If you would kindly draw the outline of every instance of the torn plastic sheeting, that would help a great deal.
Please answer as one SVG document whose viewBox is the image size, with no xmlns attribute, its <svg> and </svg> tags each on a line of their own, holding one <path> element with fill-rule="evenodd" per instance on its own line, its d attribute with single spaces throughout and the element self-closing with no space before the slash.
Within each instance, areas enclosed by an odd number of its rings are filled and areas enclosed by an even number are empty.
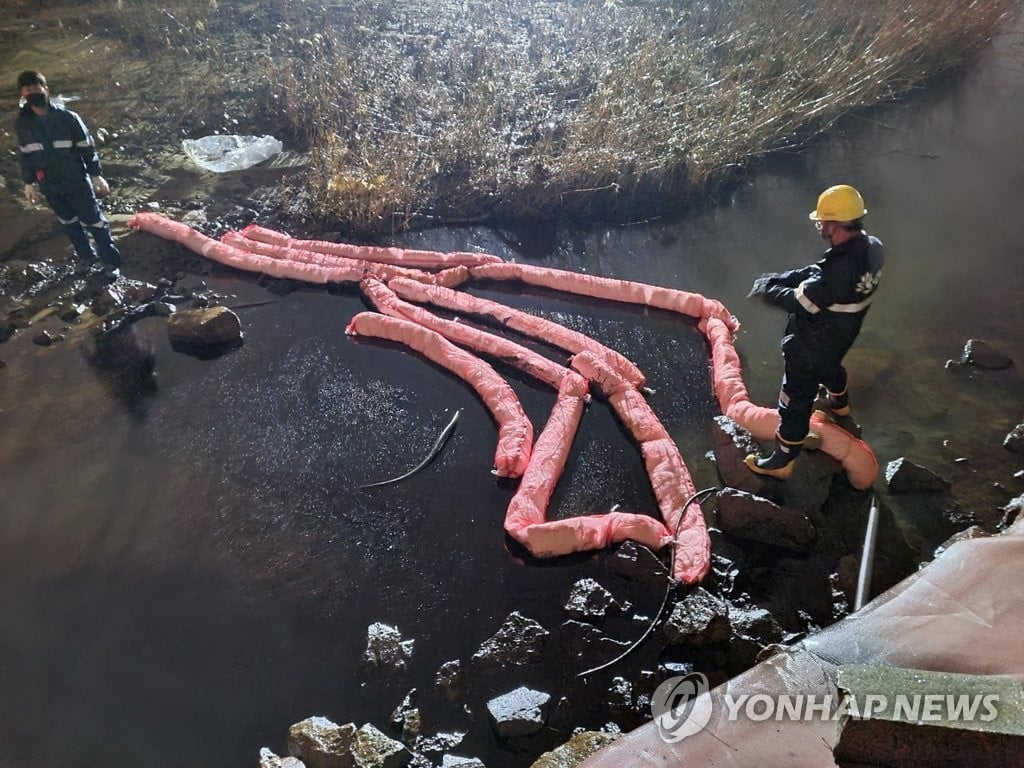
<svg viewBox="0 0 1024 768">
<path fill-rule="evenodd" d="M 378 338 L 399 342 L 415 350 L 458 376 L 472 386 L 491 412 L 499 426 L 495 462 L 496 473 L 500 477 L 521 477 L 530 460 L 533 435 L 533 429 L 515 393 L 493 368 L 475 356 L 457 347 L 437 333 L 407 320 L 365 312 L 353 317 L 346 330 L 347 334 Z"/>
<path fill-rule="evenodd" d="M 219 173 L 241 170 L 251 167 L 283 151 L 283 143 L 271 136 L 212 135 L 196 139 L 186 139 L 182 141 L 182 148 L 186 155 L 198 166 L 204 170 Z"/>
<path fill-rule="evenodd" d="M 430 286 L 425 289 L 419 284 L 398 279 L 389 281 L 389 285 L 401 298 L 422 303 L 428 303 L 448 309 L 488 318 L 502 326 L 574 354 L 584 351 L 590 351 L 605 362 L 631 384 L 640 388 L 645 382 L 645 376 L 634 364 L 622 355 L 587 336 L 545 319 L 509 307 L 499 303 L 441 287 Z"/>
<path fill-rule="evenodd" d="M 393 247 L 365 246 L 327 241 L 294 239 L 285 234 L 250 223 L 240 232 L 243 237 L 271 245 L 321 253 L 345 258 L 417 268 L 432 269 L 461 266 L 470 266 L 502 262 L 501 258 L 493 254 L 465 252 L 439 252 Z"/>
<path fill-rule="evenodd" d="M 660 767 L 668 765 L 759 766 L 766 768 L 835 768 L 832 752 L 839 738 L 838 722 L 823 718 L 753 720 L 746 717 L 728 718 L 725 695 L 735 702 L 743 695 L 815 695 L 838 701 L 837 670 L 840 665 L 865 664 L 977 675 L 1001 675 L 1024 683 L 1024 634 L 1020 630 L 1020 618 L 1024 613 L 1024 581 L 1020 580 L 1018 564 L 1024 560 L 1024 517 L 1000 535 L 957 542 L 935 560 L 879 596 L 862 609 L 763 662 L 688 704 L 689 710 L 711 712 L 706 727 L 675 743 L 666 742 L 654 721 L 633 730 L 585 760 L 579 768 Z"/>
</svg>

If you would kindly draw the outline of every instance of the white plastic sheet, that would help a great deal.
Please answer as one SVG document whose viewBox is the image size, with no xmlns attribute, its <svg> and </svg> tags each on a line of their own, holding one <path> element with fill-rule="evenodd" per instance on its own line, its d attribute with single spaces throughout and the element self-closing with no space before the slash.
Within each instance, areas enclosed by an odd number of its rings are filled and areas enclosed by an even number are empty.
<svg viewBox="0 0 1024 768">
<path fill-rule="evenodd" d="M 204 170 L 220 173 L 245 169 L 257 164 L 281 152 L 283 148 L 282 142 L 270 136 L 212 135 L 196 139 L 186 139 L 182 141 L 183 152 L 197 165 Z"/>
</svg>

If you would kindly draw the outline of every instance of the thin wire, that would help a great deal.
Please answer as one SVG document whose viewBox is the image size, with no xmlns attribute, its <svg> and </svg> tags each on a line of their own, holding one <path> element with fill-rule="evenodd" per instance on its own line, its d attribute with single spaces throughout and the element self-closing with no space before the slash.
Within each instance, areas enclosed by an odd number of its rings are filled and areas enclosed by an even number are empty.
<svg viewBox="0 0 1024 768">
<path fill-rule="evenodd" d="M 653 631 L 665 610 L 675 580 L 672 576 L 675 567 L 676 553 L 675 540 L 684 516 L 681 512 L 673 533 L 672 556 L 666 582 L 665 590 L 660 607 L 654 617 L 640 637 L 628 648 L 618 656 L 600 665 L 578 673 L 576 677 L 583 677 L 607 668 L 619 662 L 641 645 Z M 694 501 L 707 494 L 718 491 L 719 487 L 709 487 L 696 492 L 689 497 L 682 507 L 683 513 Z"/>
</svg>

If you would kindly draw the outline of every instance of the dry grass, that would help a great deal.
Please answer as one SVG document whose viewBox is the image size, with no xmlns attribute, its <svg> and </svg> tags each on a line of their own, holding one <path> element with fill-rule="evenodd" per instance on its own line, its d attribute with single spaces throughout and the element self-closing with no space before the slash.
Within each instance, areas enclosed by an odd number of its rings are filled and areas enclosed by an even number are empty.
<svg viewBox="0 0 1024 768">
<path fill-rule="evenodd" d="M 352 233 L 387 231 L 436 220 L 532 217 L 556 212 L 610 218 L 634 216 L 679 203 L 696 187 L 773 149 L 805 143 L 850 110 L 893 99 L 932 76 L 963 64 L 1018 6 L 1017 0 L 937 3 L 933 0 L 874 0 L 860 4 L 830 0 L 708 0 L 702 3 L 569 0 L 384 0 L 231 2 L 227 0 L 125 0 L 106 5 L 107 15 L 94 22 L 153 57 L 166 50 L 179 57 L 182 79 L 220 77 L 259 99 L 253 118 L 309 146 L 314 161 L 299 197 L 320 216 L 343 221 Z"/>
</svg>

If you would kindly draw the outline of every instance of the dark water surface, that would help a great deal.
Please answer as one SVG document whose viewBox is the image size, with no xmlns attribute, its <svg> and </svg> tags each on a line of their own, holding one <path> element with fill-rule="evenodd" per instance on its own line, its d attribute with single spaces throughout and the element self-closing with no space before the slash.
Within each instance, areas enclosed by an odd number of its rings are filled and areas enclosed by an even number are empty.
<svg viewBox="0 0 1024 768">
<path fill-rule="evenodd" d="M 496 428 L 469 388 L 434 366 L 393 346 L 352 340 L 343 335 L 347 319 L 365 308 L 358 295 L 310 288 L 279 297 L 275 304 L 242 311 L 246 345 L 225 357 L 205 362 L 172 352 L 159 318 L 137 326 L 155 350 L 158 389 L 137 397 L 68 348 L 38 349 L 23 332 L 0 349 L 9 366 L 0 373 L 0 758 L 3 767 L 256 765 L 259 746 L 282 750 L 287 725 L 314 714 L 381 726 L 410 685 L 428 686 L 440 663 L 470 654 L 515 609 L 555 628 L 570 583 L 593 575 L 615 591 L 627 588 L 607 573 L 605 554 L 526 564 L 502 537 L 501 520 L 514 487 L 490 476 Z M 722 299 L 745 323 L 738 341 L 754 400 L 773 403 L 781 370 L 777 347 L 784 318 L 742 299 L 755 275 L 807 263 L 821 248 L 805 217 L 820 189 L 840 181 L 858 185 L 867 200 L 869 229 L 887 242 L 889 259 L 881 290 L 850 362 L 855 411 L 882 463 L 904 454 L 954 480 L 957 497 L 988 512 L 1022 489 L 1019 460 L 999 445 L 1024 412 L 1024 272 L 1017 228 L 1024 176 L 1024 70 L 1019 24 L 960 81 L 921 94 L 910 103 L 850 119 L 812 152 L 770 160 L 730 199 L 682 222 L 561 235 L 540 247 L 523 234 L 445 229 L 408 235 L 405 244 L 449 250 L 485 249 L 509 258 L 682 288 Z M 712 402 L 703 340 L 688 322 L 659 313 L 485 284 L 473 292 L 535 310 L 607 342 L 640 363 L 657 392 L 651 399 L 702 487 L 716 482 L 708 461 Z M 621 507 L 654 511 L 638 452 L 602 402 L 590 405 L 552 512 L 559 517 Z M 358 672 L 368 623 L 392 622 L 417 642 L 412 671 L 399 693 Z M 971 338 L 984 338 L 1017 359 L 1006 372 L 947 371 L 943 366 Z M 480 709 L 460 722 L 435 723 L 472 731 L 463 753 L 480 755 L 491 767 L 528 764 L 529 759 L 490 742 Z M 396 487 L 359 491 L 357 485 L 399 474 L 419 461 L 456 409 L 463 409 L 455 435 L 431 467 Z M 539 432 L 555 396 L 544 387 L 505 370 Z M 207 282 L 241 301 L 270 297 L 248 277 L 219 271 Z M 492 691 L 497 695 L 520 684 L 512 673 Z"/>
</svg>

